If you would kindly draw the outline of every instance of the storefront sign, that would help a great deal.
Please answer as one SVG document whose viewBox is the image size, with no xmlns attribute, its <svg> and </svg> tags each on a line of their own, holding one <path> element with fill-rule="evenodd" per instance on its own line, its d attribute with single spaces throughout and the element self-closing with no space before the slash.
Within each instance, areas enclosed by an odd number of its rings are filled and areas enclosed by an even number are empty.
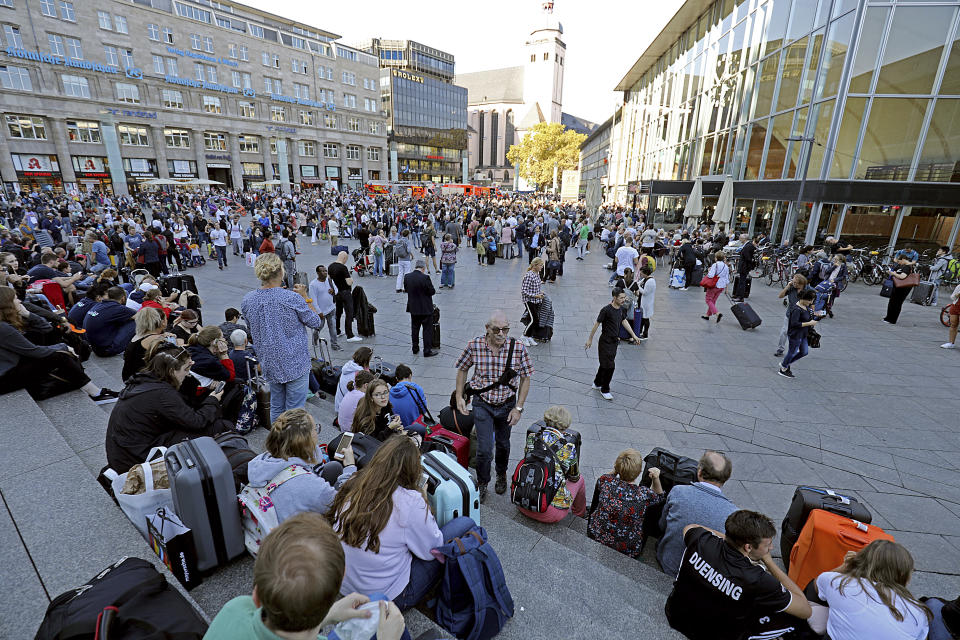
<svg viewBox="0 0 960 640">
<path fill-rule="evenodd" d="M 230 169 L 231 165 L 229 164 L 217 163 L 207 163 L 206 167 L 210 168 L 221 169 Z"/>
<path fill-rule="evenodd" d="M 424 83 L 424 78 L 401 70 L 393 69 L 392 74 L 393 76 L 408 80 L 414 82 L 422 84 Z"/>
<path fill-rule="evenodd" d="M 439 160 L 444 160 L 444 156 L 432 155 L 427 155 L 424 157 L 428 159 Z"/>
<path fill-rule="evenodd" d="M 271 125 L 267 125 L 267 129 L 270 131 L 276 131 L 290 133 L 297 133 L 297 128 L 293 127 L 288 127 Z"/>
<path fill-rule="evenodd" d="M 60 169 L 58 163 L 48 155 L 40 155 L 12 154 L 14 165 L 16 170 L 26 175 L 37 175 L 50 176 L 52 171 L 58 174 Z"/>
<path fill-rule="evenodd" d="M 158 115 L 157 112 L 138 111 L 134 110 L 113 108 L 108 107 L 103 110 L 113 115 L 116 115 L 128 117 L 134 117 L 150 119 L 157 119 Z"/>
<path fill-rule="evenodd" d="M 172 46 L 168 46 L 167 49 L 168 52 L 176 55 L 217 63 L 225 64 L 232 67 L 237 67 L 239 66 L 238 62 L 226 58 L 213 56 L 198 52 L 180 49 Z"/>
<path fill-rule="evenodd" d="M 78 171 L 83 173 L 90 172 L 105 172 L 104 158 L 100 157 L 82 157 L 78 156 L 74 158 L 76 161 L 75 166 Z"/>
<path fill-rule="evenodd" d="M 304 106 L 308 106 L 320 109 L 324 109 L 332 111 L 336 111 L 336 106 L 334 102 L 325 103 L 312 100 L 281 95 L 282 94 L 267 93 L 267 96 L 271 99 L 275 101 Z"/>
<path fill-rule="evenodd" d="M 108 74 L 117 74 L 124 73 L 128 78 L 137 79 L 142 79 L 142 72 L 139 68 L 129 67 L 123 70 L 117 67 L 103 65 L 98 63 L 83 60 L 67 59 L 42 52 L 30 51 L 13 47 L 8 47 L 3 51 L 9 57 L 35 61 L 53 65 L 57 65 Z"/>
<path fill-rule="evenodd" d="M 231 160 L 231 156 L 223 154 L 205 154 L 205 159 L 208 160 L 227 160 L 227 161 Z"/>
<path fill-rule="evenodd" d="M 163 77 L 167 83 L 220 92 L 231 94 L 240 94 L 240 89 L 216 83 L 211 83 L 204 81 L 199 81 L 187 78 L 182 78 L 178 76 L 167 75 Z M 249 97 L 255 97 L 255 91 L 245 89 L 242 94 Z"/>
</svg>

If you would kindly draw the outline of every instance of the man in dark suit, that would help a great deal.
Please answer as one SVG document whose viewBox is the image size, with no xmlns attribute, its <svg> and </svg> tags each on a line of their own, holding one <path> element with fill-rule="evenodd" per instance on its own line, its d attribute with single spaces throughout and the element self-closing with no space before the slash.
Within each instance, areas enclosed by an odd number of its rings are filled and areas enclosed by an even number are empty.
<svg viewBox="0 0 960 640">
<path fill-rule="evenodd" d="M 742 302 L 748 295 L 748 290 L 749 273 L 754 267 L 757 260 L 757 250 L 756 239 L 749 239 L 741 249 L 738 265 L 738 276 L 735 289 L 733 293 L 733 300 L 736 302 Z"/>
<path fill-rule="evenodd" d="M 412 349 L 414 354 L 419 353 L 419 335 L 422 329 L 424 348 L 424 357 L 431 357 L 438 354 L 433 348 L 433 304 L 432 297 L 436 292 L 430 277 L 425 274 L 426 262 L 422 259 L 417 259 L 414 271 L 405 275 L 403 282 L 408 298 L 406 310 L 411 316 Z"/>
</svg>

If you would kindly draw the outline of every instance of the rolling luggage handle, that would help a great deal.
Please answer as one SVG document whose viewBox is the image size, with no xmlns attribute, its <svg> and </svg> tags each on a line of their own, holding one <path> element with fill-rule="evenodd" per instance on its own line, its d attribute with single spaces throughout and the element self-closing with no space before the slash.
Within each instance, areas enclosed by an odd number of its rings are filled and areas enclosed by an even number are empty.
<svg viewBox="0 0 960 640">
<path fill-rule="evenodd" d="M 332 353 L 327 340 L 321 337 L 318 329 L 314 329 L 313 332 L 312 348 L 314 358 L 320 360 L 328 365 L 332 365 Z"/>
<path fill-rule="evenodd" d="M 680 456 L 671 453 L 667 451 L 659 451 L 657 454 L 657 466 L 663 470 L 666 465 L 662 464 L 663 460 L 672 461 L 672 468 L 670 471 L 671 474 L 676 475 L 678 466 L 680 461 Z"/>
</svg>

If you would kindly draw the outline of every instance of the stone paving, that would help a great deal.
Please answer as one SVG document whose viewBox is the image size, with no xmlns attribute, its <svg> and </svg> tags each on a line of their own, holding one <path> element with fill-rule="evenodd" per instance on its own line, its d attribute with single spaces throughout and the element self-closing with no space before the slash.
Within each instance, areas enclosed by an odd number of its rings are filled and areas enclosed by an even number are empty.
<svg viewBox="0 0 960 640">
<path fill-rule="evenodd" d="M 742 331 L 729 309 L 729 299 L 721 298 L 724 319 L 718 324 L 700 319 L 705 308 L 702 289 L 672 290 L 667 287 L 668 267 L 657 268 L 656 308 L 648 342 L 620 347 L 610 402 L 589 388 L 597 367 L 596 346 L 585 352 L 583 343 L 599 309 L 609 301 L 607 260 L 594 242 L 594 252 L 581 262 L 569 251 L 564 278 L 544 286 L 556 313 L 554 340 L 530 349 L 537 370 L 520 427 L 514 430 L 512 457 L 517 459 L 526 426 L 553 403 L 568 407 L 583 438 L 582 467 L 588 489 L 596 477 L 610 470 L 617 453 L 630 446 L 645 452 L 658 445 L 695 458 L 707 447 L 727 452 L 735 466 L 725 492 L 741 507 L 757 509 L 782 520 L 796 484 L 809 484 L 846 490 L 868 505 L 877 523 L 911 548 L 919 573 L 914 584 L 929 583 L 931 592 L 960 593 L 960 397 L 955 382 L 960 369 L 960 353 L 937 348 L 946 338 L 946 329 L 938 322 L 939 308 L 906 303 L 897 326 L 882 324 L 886 301 L 875 287 L 852 283 L 835 304 L 836 318 L 820 323 L 823 346 L 794 365 L 795 379 L 777 377 L 774 353 L 784 310 L 777 288 L 756 280 L 749 301 L 764 320 L 758 330 Z M 474 251 L 462 247 L 456 271 L 456 288 L 439 290 L 435 302 L 441 310 L 442 348 L 440 357 L 427 359 L 411 354 L 405 295 L 394 293 L 395 278 L 356 278 L 376 308 L 377 337 L 363 341 L 389 362 L 410 364 L 435 413 L 448 402 L 455 374 L 454 363 L 469 338 L 481 334 L 488 312 L 499 307 L 507 312 L 514 335 L 521 329 L 520 281 L 528 259 L 497 260 L 495 266 L 478 267 Z M 208 266 L 198 270 L 206 320 L 222 321 L 221 312 L 256 282 L 239 258 L 223 273 Z M 332 262 L 327 242 L 314 247 L 303 241 L 297 267 L 313 275 L 315 264 Z M 344 360 L 354 345 L 345 342 Z"/>
<path fill-rule="evenodd" d="M 869 507 L 876 523 L 909 547 L 918 567 L 911 586 L 916 594 L 954 597 L 960 590 L 960 405 L 954 385 L 960 354 L 938 348 L 947 333 L 938 320 L 939 309 L 906 304 L 898 326 L 880 323 L 886 302 L 874 287 L 852 284 L 836 304 L 837 318 L 822 323 L 823 347 L 793 366 L 797 379 L 779 378 L 773 354 L 784 309 L 774 289 L 756 281 L 750 301 L 765 321 L 757 330 L 741 331 L 722 297 L 722 323 L 704 323 L 702 290 L 668 290 L 666 266 L 657 270 L 658 289 L 650 340 L 638 346 L 621 345 L 611 403 L 589 388 L 596 368 L 596 348 L 585 352 L 583 343 L 600 307 L 609 301 L 607 261 L 597 247 L 583 263 L 568 257 L 565 277 L 545 287 L 557 313 L 553 341 L 530 349 L 537 369 L 523 419 L 512 437 L 512 466 L 521 454 L 524 429 L 552 403 L 568 407 L 583 438 L 581 466 L 588 490 L 625 447 L 647 451 L 658 445 L 695 458 L 707 447 L 724 451 L 734 460 L 733 477 L 724 490 L 739 506 L 763 511 L 780 522 L 798 483 L 830 487 L 857 497 Z M 150 557 L 131 531 L 113 532 L 122 517 L 91 480 L 104 461 L 105 412 L 76 394 L 43 402 L 29 439 L 15 416 L 38 412 L 26 394 L 5 397 L 0 414 L 0 517 L 2 577 L 22 585 L 17 598 L 0 606 L 0 638 L 32 637 L 49 597 L 91 576 L 121 553 Z M 518 612 L 500 638 L 634 638 L 641 627 L 649 638 L 678 638 L 666 625 L 661 611 L 671 580 L 657 570 L 651 545 L 637 563 L 586 539 L 584 520 L 569 517 L 562 525 L 539 525 L 518 514 L 505 496 L 491 496 L 480 517 L 503 561 Z M 504 308 L 517 334 L 521 312 L 519 289 L 526 260 L 500 260 L 492 267 L 478 267 L 473 251 L 461 248 L 456 289 L 438 292 L 443 344 L 440 356 L 428 360 L 411 354 L 405 296 L 394 293 L 395 279 L 358 278 L 376 308 L 377 335 L 333 354 L 339 365 L 362 343 L 389 362 L 410 364 L 434 414 L 448 401 L 455 375 L 453 364 L 468 339 L 480 334 L 491 309 Z M 225 307 L 238 306 L 243 295 L 257 285 L 251 269 L 231 255 L 230 267 L 219 272 L 213 264 L 189 271 L 197 278 L 207 324 L 222 322 Z M 249 592 L 253 560 L 245 558 L 219 570 L 190 595 L 211 616 L 232 596 Z M 93 381 L 119 389 L 120 360 L 93 358 L 86 367 Z M 327 243 L 312 247 L 307 240 L 297 261 L 301 272 L 332 261 Z M 306 405 L 329 433 L 333 402 L 316 399 Z M 406 617 L 414 635 L 431 624 L 415 611 Z M 265 432 L 252 433 L 251 444 L 260 451 Z M 573 592 L 577 605 L 556 607 Z"/>
</svg>

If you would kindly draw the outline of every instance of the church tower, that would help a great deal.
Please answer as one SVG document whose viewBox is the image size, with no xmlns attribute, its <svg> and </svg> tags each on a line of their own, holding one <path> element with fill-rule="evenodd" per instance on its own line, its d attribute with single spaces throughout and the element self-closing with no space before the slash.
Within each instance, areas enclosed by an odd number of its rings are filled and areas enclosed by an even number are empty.
<svg viewBox="0 0 960 640">
<path fill-rule="evenodd" d="M 539 25 L 533 29 L 525 45 L 525 57 L 523 99 L 527 109 L 534 111 L 538 105 L 544 120 L 548 122 L 561 122 L 562 98 L 566 44 L 562 41 L 563 27 L 553 13 L 554 1 L 548 0 L 542 4 L 543 13 Z M 524 119 L 530 114 L 521 114 Z"/>
</svg>

